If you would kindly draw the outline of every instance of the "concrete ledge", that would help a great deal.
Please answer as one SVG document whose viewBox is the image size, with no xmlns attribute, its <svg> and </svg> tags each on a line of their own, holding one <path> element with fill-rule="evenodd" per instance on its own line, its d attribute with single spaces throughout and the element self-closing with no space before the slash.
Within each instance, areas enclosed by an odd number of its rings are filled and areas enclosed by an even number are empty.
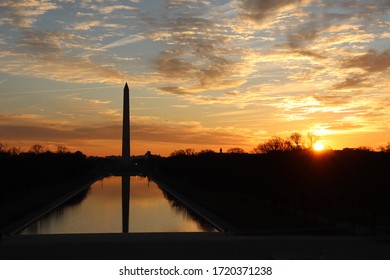
<svg viewBox="0 0 390 280">
<path fill-rule="evenodd" d="M 390 260 L 390 238 L 334 236 L 234 236 L 223 233 L 137 233 L 119 234 L 80 234 L 58 235 L 29 235 L 4 237 L 0 244 L 0 259 L 38 259 L 42 260 L 51 259 L 67 259 L 76 260 L 89 259 L 116 260 L 125 259 L 129 260 L 142 259 L 150 260 L 157 259 L 219 259 L 223 260 L 232 259 L 326 259 L 340 260 L 347 259 L 378 260 L 383 259 Z"/>
</svg>

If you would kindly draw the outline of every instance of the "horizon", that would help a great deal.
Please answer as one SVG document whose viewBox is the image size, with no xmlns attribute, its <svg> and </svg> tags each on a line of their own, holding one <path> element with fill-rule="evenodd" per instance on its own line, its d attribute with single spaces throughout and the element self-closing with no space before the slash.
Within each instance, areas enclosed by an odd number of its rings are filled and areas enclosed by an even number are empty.
<svg viewBox="0 0 390 280">
<path fill-rule="evenodd" d="M 239 147 L 247 152 L 274 136 L 285 138 L 298 131 L 304 138 L 308 132 L 320 137 L 319 142 L 327 148 L 337 150 L 348 148 L 368 147 L 375 149 L 390 142 L 390 104 L 388 94 L 390 87 L 390 2 L 385 0 L 373 1 L 290 0 L 281 1 L 221 0 L 216 1 L 168 0 L 152 4 L 141 0 L 119 1 L 62 1 L 43 0 L 34 2 L 23 1 L 4 1 L 0 6 L 0 61 L 3 66 L 0 70 L 0 143 L 28 150 L 33 144 L 40 144 L 51 149 L 59 145 L 67 146 L 71 152 L 79 150 L 89 156 L 121 155 L 123 87 L 127 81 L 130 87 L 131 137 L 131 155 L 142 155 L 149 151 L 166 157 L 175 150 L 191 148 L 197 151 L 208 149 L 216 151 Z"/>
<path fill-rule="evenodd" d="M 294 152 L 308 152 L 320 155 L 323 154 L 328 154 L 331 152 L 356 151 L 360 151 L 376 153 L 390 153 L 390 142 L 387 145 L 374 148 L 369 146 L 349 147 L 345 147 L 338 149 L 334 149 L 330 147 L 324 147 L 321 143 L 320 147 L 312 146 L 312 147 L 302 144 L 300 148 L 294 147 L 289 147 L 291 148 L 263 151 L 256 151 L 257 146 L 251 150 L 245 150 L 235 147 L 225 150 L 219 148 L 218 150 L 208 149 L 197 150 L 189 148 L 173 150 L 167 154 L 159 154 L 148 151 L 142 154 L 131 154 L 130 157 L 142 157 L 149 153 L 153 156 L 164 157 L 173 157 L 178 155 L 193 156 L 197 156 L 203 154 L 232 154 L 263 155 L 275 152 L 281 152 L 285 153 Z M 36 143 L 31 147 L 26 149 L 22 149 L 19 147 L 11 146 L 0 142 L 0 153 L 4 153 L 10 156 L 17 156 L 25 154 L 34 154 L 36 155 L 49 153 L 54 154 L 65 154 L 69 153 L 72 154 L 80 152 L 82 154 L 88 157 L 99 157 L 104 158 L 115 157 L 122 158 L 122 154 L 115 154 L 103 155 L 101 156 L 88 154 L 81 150 L 71 150 L 64 146 L 58 146 L 53 149 L 49 147 Z M 40 151 L 34 150 L 33 146 L 39 146 Z M 284 141 L 289 139 L 280 139 Z M 266 141 L 260 144 L 266 143 Z"/>
</svg>

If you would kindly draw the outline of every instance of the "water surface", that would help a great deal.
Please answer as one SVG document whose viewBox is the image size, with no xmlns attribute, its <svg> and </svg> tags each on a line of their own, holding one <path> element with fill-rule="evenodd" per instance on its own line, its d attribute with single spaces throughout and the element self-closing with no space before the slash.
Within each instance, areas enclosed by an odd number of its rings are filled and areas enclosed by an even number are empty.
<svg viewBox="0 0 390 280">
<path fill-rule="evenodd" d="M 98 181 L 75 197 L 23 230 L 20 234 L 48 234 L 71 233 L 107 233 L 130 232 L 193 232 L 216 231 L 212 226 L 192 213 L 183 205 L 168 195 L 154 181 L 149 181 L 147 177 L 135 176 L 110 176 Z"/>
</svg>

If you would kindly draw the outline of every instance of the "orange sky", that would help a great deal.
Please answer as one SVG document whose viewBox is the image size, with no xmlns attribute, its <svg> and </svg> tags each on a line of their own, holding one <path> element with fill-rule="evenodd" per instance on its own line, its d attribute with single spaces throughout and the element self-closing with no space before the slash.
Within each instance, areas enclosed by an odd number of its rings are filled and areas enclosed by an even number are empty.
<svg viewBox="0 0 390 280">
<path fill-rule="evenodd" d="M 121 146 L 122 91 L 125 82 L 129 83 L 131 94 L 131 153 L 138 155 L 150 150 L 153 154 L 169 155 L 173 150 L 191 148 L 197 150 L 240 147 L 249 152 L 258 144 L 274 136 L 287 137 L 296 131 L 304 135 L 310 132 L 320 136 L 320 141 L 327 147 L 335 149 L 364 146 L 375 148 L 390 141 L 390 48 L 390 1 L 383 0 L 375 1 L 291 0 L 280 1 L 228 0 L 207 1 L 173 0 L 154 2 L 139 0 L 123 1 L 83 0 L 79 1 L 25 0 L 18 1 L 4 0 L 0 5 L 0 142 L 26 150 L 36 142 L 54 149 L 58 145 L 65 145 L 72 151 L 80 150 L 89 155 L 119 155 Z"/>
</svg>

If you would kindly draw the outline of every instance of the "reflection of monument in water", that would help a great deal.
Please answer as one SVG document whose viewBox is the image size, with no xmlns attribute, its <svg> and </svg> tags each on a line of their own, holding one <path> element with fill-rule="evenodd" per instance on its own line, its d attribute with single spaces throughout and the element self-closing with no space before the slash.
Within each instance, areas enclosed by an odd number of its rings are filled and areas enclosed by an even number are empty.
<svg viewBox="0 0 390 280">
<path fill-rule="evenodd" d="M 124 88 L 123 107 L 123 111 L 122 144 L 122 160 L 124 164 L 128 165 L 130 162 L 130 111 L 129 88 L 127 82 Z M 122 233 L 129 233 L 129 210 L 130 204 L 129 206 L 130 192 L 130 174 L 123 174 L 122 177 Z"/>
<path fill-rule="evenodd" d="M 124 233 L 128 233 L 129 231 L 129 210 L 130 205 L 129 201 L 130 197 L 130 175 L 122 175 L 122 225 L 122 232 Z"/>
</svg>

